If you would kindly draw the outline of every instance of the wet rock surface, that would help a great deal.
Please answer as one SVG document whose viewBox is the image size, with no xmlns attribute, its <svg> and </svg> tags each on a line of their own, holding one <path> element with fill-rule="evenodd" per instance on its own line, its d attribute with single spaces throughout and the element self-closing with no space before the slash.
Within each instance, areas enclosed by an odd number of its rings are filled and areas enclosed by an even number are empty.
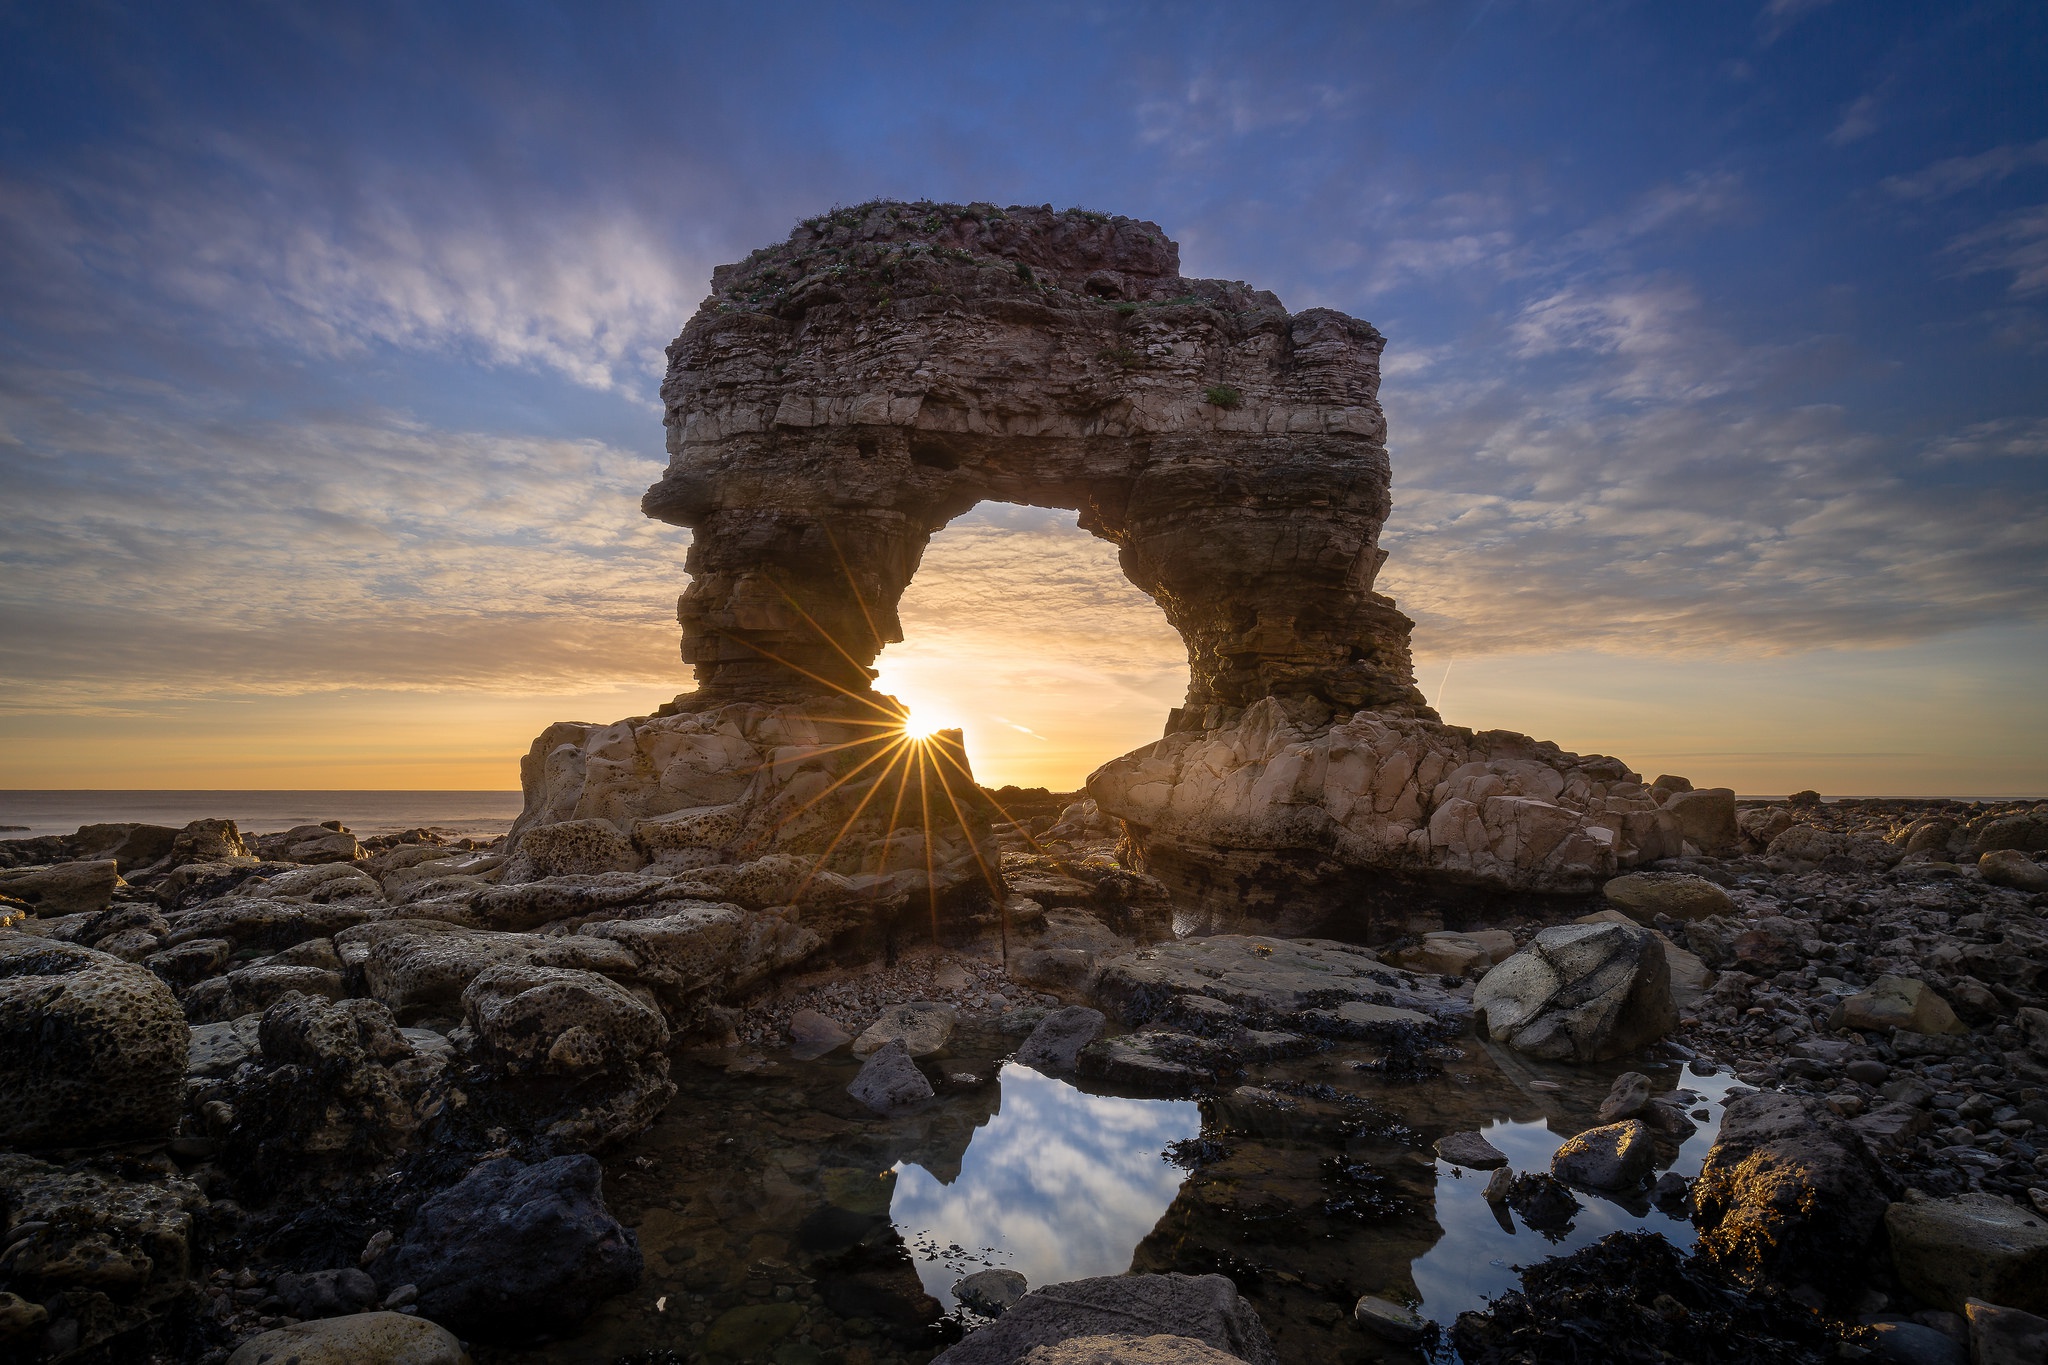
<svg viewBox="0 0 2048 1365">
<path fill-rule="evenodd" d="M 1021 1298 L 994 1324 L 935 1357 L 935 1365 L 1010 1365 L 1025 1358 L 1030 1351 L 1075 1339 L 1101 1336 L 1188 1337 L 1247 1365 L 1277 1365 L 1271 1344 L 1258 1316 L 1226 1277 L 1171 1274 L 1104 1277 L 1047 1286 Z"/>
</svg>

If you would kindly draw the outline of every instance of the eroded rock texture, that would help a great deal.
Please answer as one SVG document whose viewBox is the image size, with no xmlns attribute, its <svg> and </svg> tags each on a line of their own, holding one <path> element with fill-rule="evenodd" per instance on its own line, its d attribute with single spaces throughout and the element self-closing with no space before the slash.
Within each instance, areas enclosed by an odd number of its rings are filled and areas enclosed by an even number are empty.
<svg viewBox="0 0 2048 1365">
<path fill-rule="evenodd" d="M 1156 600 L 1189 644 L 1188 722 L 1274 694 L 1320 697 L 1333 705 L 1427 713 L 1411 679 L 1407 619 L 1372 589 L 1390 497 L 1384 421 L 1377 400 L 1382 337 L 1368 324 L 1324 308 L 1291 315 L 1272 294 L 1235 283 L 1181 278 L 1177 247 L 1152 223 L 1071 210 L 881 203 L 809 220 L 782 243 L 714 273 L 714 291 L 672 346 L 664 393 L 672 465 L 643 501 L 649 515 L 692 528 L 691 583 L 680 604 L 684 658 L 696 666 L 700 690 L 688 704 L 810 697 L 831 685 L 864 692 L 880 648 L 902 638 L 896 608 L 932 533 L 984 499 L 1080 511 L 1082 527 L 1118 545 L 1124 572 Z"/>
<path fill-rule="evenodd" d="M 713 292 L 671 347 L 663 393 L 672 462 L 642 506 L 693 533 L 679 618 L 699 687 L 654 715 L 613 726 L 556 726 L 539 739 L 525 769 L 527 800 L 507 877 L 729 864 L 786 852 L 829 876 L 841 897 L 941 901 L 987 877 L 996 860 L 973 811 L 936 801 L 908 820 L 888 791 L 887 765 L 860 766 L 901 714 L 870 688 L 879 651 L 902 637 L 897 608 L 932 534 L 983 500 L 1078 510 L 1080 526 L 1118 546 L 1123 572 L 1154 599 L 1187 643 L 1191 685 L 1160 743 L 1108 765 L 1090 781 L 1100 812 L 1125 822 L 1136 857 L 1187 905 L 1205 905 L 1220 919 L 1307 931 L 1396 878 L 1503 891 L 1587 893 L 1618 869 L 1682 851 L 1681 827 L 1618 761 L 1580 758 L 1520 736 L 1441 726 L 1413 683 L 1407 618 L 1374 589 L 1391 480 L 1378 393 L 1383 338 L 1368 324 L 1324 308 L 1291 315 L 1271 292 L 1180 275 L 1177 247 L 1154 224 L 1071 209 L 878 203 L 807 220 L 780 244 L 714 273 Z M 970 792 L 963 752 L 949 765 Z"/>
</svg>

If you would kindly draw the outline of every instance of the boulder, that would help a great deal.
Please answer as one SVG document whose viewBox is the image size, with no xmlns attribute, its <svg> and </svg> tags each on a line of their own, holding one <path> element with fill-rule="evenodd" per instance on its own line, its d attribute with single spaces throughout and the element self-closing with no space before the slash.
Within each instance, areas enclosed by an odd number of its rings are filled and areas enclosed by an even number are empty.
<svg viewBox="0 0 2048 1365">
<path fill-rule="evenodd" d="M 591 818 L 570 820 L 525 830 L 505 871 L 508 881 L 525 882 L 554 876 L 599 874 L 613 871 L 632 872 L 646 865 L 648 858 L 609 820 Z"/>
<path fill-rule="evenodd" d="M 1851 844 L 1846 836 L 1826 830 L 1810 823 L 1793 823 L 1772 839 L 1765 851 L 1767 857 L 1797 866 L 1817 864 L 1829 857 L 1847 855 Z"/>
<path fill-rule="evenodd" d="M 1023 1297 L 994 1323 L 976 1331 L 935 1358 L 932 1365 L 1018 1365 L 1033 1349 L 1089 1337 L 1188 1337 L 1247 1365 L 1278 1365 L 1273 1347 L 1255 1312 L 1228 1279 L 1220 1275 L 1132 1274 L 1085 1279 L 1043 1287 Z"/>
<path fill-rule="evenodd" d="M 172 828 L 142 823 L 121 822 L 89 825 L 80 828 L 70 841 L 76 857 L 87 860 L 113 859 L 123 874 L 150 866 L 162 859 L 170 852 L 178 831 Z"/>
<path fill-rule="evenodd" d="M 643 1261 L 635 1236 L 611 1216 L 602 1199 L 602 1167 L 589 1155 L 565 1155 L 529 1166 L 508 1157 L 482 1162 L 458 1183 L 423 1203 L 403 1241 L 370 1266 L 382 1285 L 416 1285 L 420 1314 L 474 1337 L 515 1343 L 540 1333 L 573 1332 L 601 1301 L 638 1285 Z"/>
<path fill-rule="evenodd" d="M 1641 1186 L 1652 1172 L 1655 1161 L 1653 1141 L 1649 1127 L 1638 1119 L 1591 1128 L 1568 1139 L 1552 1157 L 1552 1174 L 1561 1181 L 1584 1188 L 1608 1191 L 1631 1191 Z"/>
<path fill-rule="evenodd" d="M 1598 1113 L 1601 1124 L 1610 1124 L 1641 1116 L 1651 1103 L 1651 1084 L 1648 1077 L 1639 1072 L 1625 1072 L 1614 1081 L 1607 1096 L 1600 1106 Z"/>
<path fill-rule="evenodd" d="M 1982 855 L 1977 865 L 1984 882 L 2029 893 L 2048 892 L 2048 869 L 2025 854 L 2013 849 L 1998 849 Z"/>
<path fill-rule="evenodd" d="M 425 1318 L 400 1313 L 379 1311 L 298 1323 L 265 1332 L 246 1341 L 228 1358 L 227 1365 L 469 1365 L 469 1359 L 455 1335 Z"/>
<path fill-rule="evenodd" d="M 550 1153 L 592 1151 L 646 1131 L 675 1093 L 666 1050 L 671 1033 L 659 1007 L 603 976 L 581 970 L 508 965 L 493 966 L 477 976 L 462 994 L 464 1017 L 474 1038 L 466 1081 L 471 1090 L 504 1106 L 506 1115 L 533 1132 L 538 1150 Z"/>
<path fill-rule="evenodd" d="M 2022 1310 L 1971 1299 L 1966 1302 L 1965 1311 L 1969 1326 L 1971 1365 L 2037 1365 L 2048 1360 L 2048 1319 Z"/>
<path fill-rule="evenodd" d="M 2048 851 L 2048 812 L 2035 811 L 2003 816 L 1988 822 L 1970 839 L 1969 852 L 1980 860 L 1985 854 L 2001 850 L 2015 850 L 2028 853 Z"/>
<path fill-rule="evenodd" d="M 184 1016 L 168 985 L 148 970 L 95 951 L 10 930 L 0 930 L 0 1145 L 28 1150 L 163 1138 L 173 1132 L 181 1106 L 190 1035 Z"/>
<path fill-rule="evenodd" d="M 191 1026 L 187 1065 L 188 1076 L 218 1077 L 230 1075 L 243 1063 L 259 1056 L 260 1015 L 249 1015 L 231 1021 L 198 1024 Z"/>
<path fill-rule="evenodd" d="M 198 1225 L 208 1204 L 197 1185 L 181 1180 L 128 1181 L 75 1162 L 60 1168 L 23 1155 L 0 1152 L 0 1209 L 5 1211 L 8 1246 L 0 1264 L 0 1290 L 46 1308 L 51 1321 L 75 1320 L 81 1332 L 75 1345 L 88 1351 L 172 1311 L 191 1291 L 201 1249 Z M 7 1360 L 39 1358 L 1 1350 Z"/>
<path fill-rule="evenodd" d="M 1715 975 L 1697 953 L 1679 945 L 1661 931 L 1653 930 L 1664 952 L 1673 1006 L 1683 1012 L 1694 1008 L 1715 980 Z M 1583 924 L 1608 923 L 1639 924 L 1635 918 L 1617 910 L 1608 909 L 1578 918 L 1574 922 Z M 1709 922 L 1693 921 L 1686 931 L 1704 940 L 1711 934 L 1712 926 Z"/>
<path fill-rule="evenodd" d="M 1514 953 L 1516 945 L 1512 934 L 1505 930 L 1435 931 L 1424 934 L 1419 943 L 1390 955 L 1395 963 L 1412 971 L 1450 976 L 1477 976 Z"/>
<path fill-rule="evenodd" d="M 1374 1296 L 1363 1296 L 1355 1303 L 1352 1319 L 1362 1328 L 1382 1339 L 1403 1345 L 1413 1345 L 1423 1342 L 1431 1333 L 1433 1324 L 1405 1305 Z"/>
<path fill-rule="evenodd" d="M 1901 1283 L 1917 1297 L 1949 1312 L 1961 1312 L 1972 1298 L 2036 1313 L 2048 1312 L 2048 1217 L 1990 1194 L 1970 1193 L 1947 1199 L 1930 1198 L 1910 1190 L 1905 1199 L 1888 1207 L 1883 1220 L 1890 1239 L 1893 1264 Z"/>
<path fill-rule="evenodd" d="M 1867 1282 L 1863 1265 L 1895 1184 L 1854 1130 L 1814 1099 L 1775 1092 L 1760 1092 L 1738 1097 L 1726 1106 L 1718 1139 L 1693 1186 L 1695 1218 L 1701 1228 L 1698 1252 L 1745 1285 L 1810 1283 L 1824 1294 L 1838 1298 L 1859 1292 Z"/>
<path fill-rule="evenodd" d="M 1015 1061 L 1046 1074 L 1071 1073 L 1077 1066 L 1081 1050 L 1098 1039 L 1102 1034 L 1107 1019 L 1100 1011 L 1082 1006 L 1072 1006 L 1054 1012 L 1041 1021 L 1015 1054 Z"/>
<path fill-rule="evenodd" d="M 168 857 L 170 867 L 177 868 L 190 864 L 217 863 L 233 859 L 253 859 L 255 852 L 245 844 L 234 821 L 226 819 L 201 819 L 189 823 L 174 837 Z"/>
<path fill-rule="evenodd" d="M 1239 1358 L 1186 1336 L 1156 1334 L 1148 1336 L 1104 1335 L 1072 1338 L 1055 1344 L 1034 1347 L 1020 1359 L 1020 1365 L 1233 1365 Z"/>
<path fill-rule="evenodd" d="M 1830 1020 L 1830 1029 L 1887 1032 L 1894 1029 L 1925 1035 L 1963 1034 L 1968 1031 L 1945 1000 L 1927 984 L 1914 978 L 1887 975 L 1878 979 L 1868 990 L 1844 999 L 1836 1008 Z"/>
<path fill-rule="evenodd" d="M 1492 1170 L 1506 1166 L 1509 1159 L 1478 1132 L 1462 1132 L 1450 1134 L 1433 1144 L 1438 1157 L 1454 1165 L 1481 1170 Z"/>
<path fill-rule="evenodd" d="M 1631 873 L 1608 881 L 1601 890 L 1608 903 L 1640 923 L 1648 925 L 1660 914 L 1684 921 L 1734 913 L 1735 905 L 1719 885 L 1700 877 L 1673 873 Z"/>
<path fill-rule="evenodd" d="M 1673 794 L 1664 804 L 1663 810 L 1675 820 L 1684 839 L 1706 854 L 1719 855 L 1734 852 L 1740 840 L 1734 790 L 1727 788 L 1705 788 Z"/>
<path fill-rule="evenodd" d="M 1178 903 L 1202 909 L 1210 929 L 1270 928 L 1285 934 L 1316 933 L 1325 923 L 1344 922 L 1354 931 L 1385 928 L 1373 916 L 1405 914 L 1399 882 L 1477 887 L 1488 891 L 1584 894 L 1622 870 L 1681 853 L 1684 840 L 1678 825 L 1616 760 L 1570 754 L 1505 731 L 1474 733 L 1368 708 L 1339 718 L 1311 701 L 1267 696 L 1230 715 L 1177 725 L 1159 742 L 1106 764 L 1089 777 L 1089 790 L 1101 809 L 1131 828 L 1143 870 L 1166 884 Z M 1362 902 L 1357 888 L 1368 876 L 1392 893 Z"/>
<path fill-rule="evenodd" d="M 914 1002 L 886 1009 L 880 1017 L 854 1040 L 852 1050 L 856 1057 L 868 1057 L 890 1042 L 900 1042 L 911 1057 L 931 1055 L 943 1049 L 950 1040 L 954 1030 L 957 1014 L 954 1006 L 936 1002 Z"/>
<path fill-rule="evenodd" d="M 548 936 L 475 930 L 434 920 L 387 920 L 346 929 L 336 936 L 336 946 L 345 963 L 360 967 L 366 991 L 402 1017 L 454 1009 L 471 983 L 488 968 L 503 965 L 582 970 L 630 980 L 638 976 L 639 960 L 628 947 L 608 939 L 581 934 Z"/>
<path fill-rule="evenodd" d="M 268 961 L 241 968 L 220 977 L 198 983 L 187 992 L 184 1003 L 186 1017 L 193 1023 L 216 1022 L 259 1012 L 288 995 L 297 994 L 339 1001 L 346 995 L 341 973 L 323 968 Z"/>
<path fill-rule="evenodd" d="M 814 1060 L 836 1051 L 853 1040 L 854 1035 L 836 1020 L 814 1010 L 804 1009 L 793 1013 L 788 1028 L 792 1058 L 801 1061 Z"/>
<path fill-rule="evenodd" d="M 265 1010 L 257 1026 L 258 1064 L 237 1069 L 219 1095 L 230 1114 L 221 1141 L 221 1162 L 249 1192 L 263 1198 L 284 1190 L 318 1190 L 337 1179 L 373 1173 L 401 1151 L 418 1126 L 427 1088 L 440 1071 L 439 1063 L 419 1056 L 381 1003 L 360 999 L 337 1002 L 291 993 Z"/>
<path fill-rule="evenodd" d="M 108 910 L 115 890 L 124 885 L 115 859 L 107 859 L 62 863 L 44 867 L 0 870 L 0 893 L 30 905 L 39 916 L 48 917 Z"/>
<path fill-rule="evenodd" d="M 1556 926 L 1540 931 L 1530 945 L 1490 971 L 1474 991 L 1471 1008 L 1483 1018 L 1487 1037 L 1533 1055 L 1561 1060 L 1597 1061 L 1619 1056 L 1664 1036 L 1677 1022 L 1662 946 L 1654 932 L 1605 923 Z"/>
<path fill-rule="evenodd" d="M 1472 1011 L 1466 999 L 1431 974 L 1419 974 L 1381 962 L 1371 949 L 1332 941 L 1231 934 L 1184 939 L 1143 948 L 1102 964 L 1094 988 L 1094 1002 L 1131 1028 L 1178 1015 L 1217 1013 L 1243 1027 L 1308 1028 L 1349 1004 L 1389 1007 L 1406 1019 L 1447 1032 L 1461 1032 Z"/>
<path fill-rule="evenodd" d="M 1002 1268 L 993 1268 L 967 1275 L 953 1285 L 952 1292 L 955 1300 L 967 1308 L 989 1317 L 998 1317 L 1023 1297 L 1028 1290 L 1026 1277 L 1016 1271 Z"/>
<path fill-rule="evenodd" d="M 293 1316 L 303 1319 L 329 1318 L 358 1313 L 377 1304 L 382 1297 L 375 1282 L 365 1271 L 352 1266 L 304 1273 L 289 1273 L 281 1276 L 273 1283 L 273 1290 Z"/>
<path fill-rule="evenodd" d="M 879 1116 L 894 1117 L 921 1109 L 933 1099 L 935 1092 L 901 1039 L 890 1039 L 870 1055 L 855 1078 L 846 1092 Z"/>
</svg>

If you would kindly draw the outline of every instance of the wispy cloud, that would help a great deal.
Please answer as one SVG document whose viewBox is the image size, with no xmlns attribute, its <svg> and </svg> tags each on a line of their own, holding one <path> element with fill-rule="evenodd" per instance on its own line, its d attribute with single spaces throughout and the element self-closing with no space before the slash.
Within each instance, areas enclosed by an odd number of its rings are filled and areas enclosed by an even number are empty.
<svg viewBox="0 0 2048 1365">
<path fill-rule="evenodd" d="M 2006 212 L 1986 226 L 1957 237 L 1946 247 L 1946 254 L 1958 259 L 1958 273 L 1965 274 L 2011 271 L 2010 294 L 2033 295 L 2048 289 L 2048 203 Z"/>
<path fill-rule="evenodd" d="M 2011 176 L 2033 168 L 2048 166 L 2048 138 L 2031 144 L 2005 144 L 1974 155 L 1948 158 L 1935 162 L 1912 174 L 1887 177 L 1881 184 L 1887 192 L 1901 199 L 1938 199 L 1982 186 L 1996 184 Z"/>
</svg>

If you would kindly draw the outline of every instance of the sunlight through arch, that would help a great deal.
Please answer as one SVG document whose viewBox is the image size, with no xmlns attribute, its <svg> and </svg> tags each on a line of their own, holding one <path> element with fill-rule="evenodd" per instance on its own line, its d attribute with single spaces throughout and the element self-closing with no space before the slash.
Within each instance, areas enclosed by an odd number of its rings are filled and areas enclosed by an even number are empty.
<svg viewBox="0 0 2048 1365">
<path fill-rule="evenodd" d="M 929 735 L 941 729 L 962 729 L 974 773 L 981 783 L 1074 789 L 1100 763 L 1160 737 L 1168 711 L 1183 702 L 1188 682 L 1186 646 L 1155 603 L 1123 575 L 1114 546 L 1080 529 L 1077 512 L 993 503 L 981 504 L 934 535 L 899 607 L 905 641 L 887 646 L 877 661 L 877 687 L 907 706 L 906 735 Z"/>
</svg>

